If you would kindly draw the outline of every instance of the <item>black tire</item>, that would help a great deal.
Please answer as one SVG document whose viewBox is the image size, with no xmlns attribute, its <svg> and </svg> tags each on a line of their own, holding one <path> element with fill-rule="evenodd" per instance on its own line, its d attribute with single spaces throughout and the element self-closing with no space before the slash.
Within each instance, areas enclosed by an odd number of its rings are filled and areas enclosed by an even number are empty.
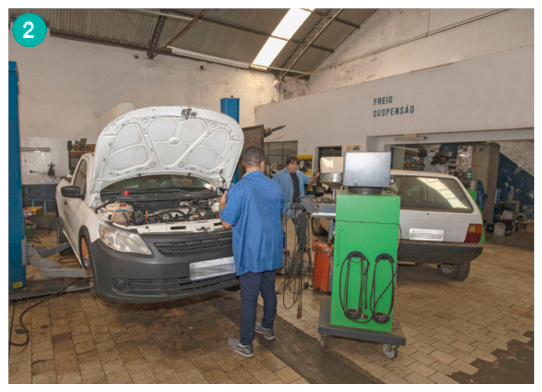
<svg viewBox="0 0 542 392">
<path fill-rule="evenodd" d="M 68 242 L 67 238 L 63 232 L 62 230 L 62 226 L 61 221 L 59 216 L 57 219 L 57 245 L 59 245 Z M 71 247 L 69 248 L 64 250 L 58 253 L 62 256 L 67 256 L 73 254 L 73 251 Z"/>
<path fill-rule="evenodd" d="M 328 236 L 328 232 L 321 226 L 319 218 L 311 218 L 311 227 L 312 233 L 316 236 Z"/>
<path fill-rule="evenodd" d="M 450 279 L 458 281 L 464 281 L 467 277 L 469 275 L 471 262 L 453 265 L 447 264 L 442 264 L 438 266 L 438 271 L 444 276 Z"/>
<path fill-rule="evenodd" d="M 91 247 L 90 236 L 86 227 L 82 227 L 79 236 L 79 250 L 80 256 L 84 269 L 89 276 L 93 278 L 94 288 L 96 288 L 97 284 L 96 274 L 96 270 L 92 253 Z"/>
</svg>

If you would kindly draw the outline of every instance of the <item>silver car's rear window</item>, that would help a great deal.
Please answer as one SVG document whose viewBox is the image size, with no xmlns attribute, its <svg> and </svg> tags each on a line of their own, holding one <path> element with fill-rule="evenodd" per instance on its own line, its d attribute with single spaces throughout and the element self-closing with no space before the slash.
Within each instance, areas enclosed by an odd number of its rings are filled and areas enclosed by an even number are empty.
<svg viewBox="0 0 542 392">
<path fill-rule="evenodd" d="M 385 190 L 395 193 L 401 197 L 401 209 L 413 209 L 432 210 L 452 212 L 472 212 L 472 207 L 461 185 L 453 179 L 426 177 L 402 176 L 394 175 L 395 183 Z"/>
</svg>

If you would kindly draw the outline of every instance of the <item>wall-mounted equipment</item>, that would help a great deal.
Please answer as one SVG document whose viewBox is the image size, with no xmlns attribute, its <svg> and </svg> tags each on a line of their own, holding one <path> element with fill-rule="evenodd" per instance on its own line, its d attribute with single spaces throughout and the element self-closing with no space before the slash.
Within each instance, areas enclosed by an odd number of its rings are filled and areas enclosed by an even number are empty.
<svg viewBox="0 0 542 392">
<path fill-rule="evenodd" d="M 50 148 L 48 147 L 20 147 L 20 151 L 23 152 L 50 152 Z"/>
</svg>

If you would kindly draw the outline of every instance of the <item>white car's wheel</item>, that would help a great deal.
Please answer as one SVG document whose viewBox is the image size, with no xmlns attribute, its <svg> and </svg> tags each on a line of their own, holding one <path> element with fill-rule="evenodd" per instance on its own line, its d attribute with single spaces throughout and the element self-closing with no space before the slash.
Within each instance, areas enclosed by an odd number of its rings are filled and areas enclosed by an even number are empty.
<svg viewBox="0 0 542 392">
<path fill-rule="evenodd" d="M 95 269 L 93 263 L 93 259 L 90 247 L 90 242 L 87 235 L 81 232 L 79 241 L 80 253 L 80 257 L 85 271 L 88 277 L 95 277 Z"/>
<path fill-rule="evenodd" d="M 63 232 L 62 229 L 61 220 L 60 222 L 60 217 L 57 217 L 57 245 L 63 244 L 67 242 L 68 242 L 67 238 Z M 72 247 L 69 248 L 64 250 L 58 253 L 62 256 L 66 256 L 74 253 L 73 252 L 71 248 Z"/>
</svg>

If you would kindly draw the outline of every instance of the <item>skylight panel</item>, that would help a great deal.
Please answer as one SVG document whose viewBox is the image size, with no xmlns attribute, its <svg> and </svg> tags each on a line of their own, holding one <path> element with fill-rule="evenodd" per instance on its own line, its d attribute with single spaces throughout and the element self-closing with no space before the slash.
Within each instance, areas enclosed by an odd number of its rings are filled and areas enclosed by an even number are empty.
<svg viewBox="0 0 542 392">
<path fill-rule="evenodd" d="M 295 33 L 308 17 L 311 13 L 309 11 L 301 9 L 290 9 L 281 21 L 272 34 L 272 36 L 283 38 L 289 40 Z M 264 68 L 269 66 L 274 60 L 287 43 L 287 41 L 281 40 L 276 38 L 270 37 L 260 51 L 253 64 L 260 67 L 256 68 Z"/>
</svg>

